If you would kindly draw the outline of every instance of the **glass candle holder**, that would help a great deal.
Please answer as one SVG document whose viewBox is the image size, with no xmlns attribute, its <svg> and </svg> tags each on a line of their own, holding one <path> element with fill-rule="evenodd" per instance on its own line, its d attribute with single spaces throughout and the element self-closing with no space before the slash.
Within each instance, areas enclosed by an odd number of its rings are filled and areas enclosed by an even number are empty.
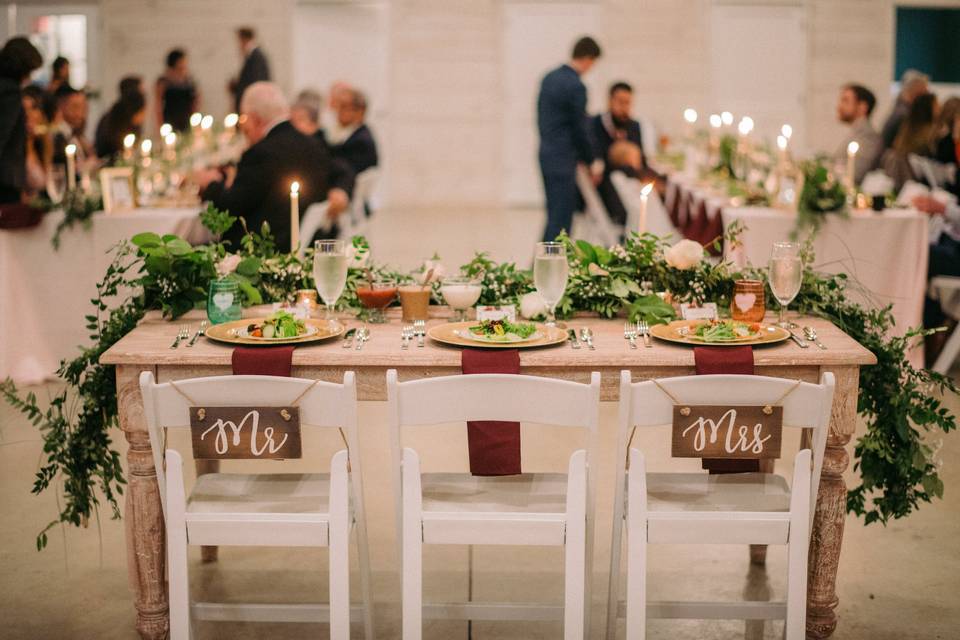
<svg viewBox="0 0 960 640">
<path fill-rule="evenodd" d="M 211 324 L 218 324 L 241 319 L 242 315 L 239 287 L 236 281 L 229 279 L 218 279 L 210 282 L 209 286 L 207 304 L 207 315 Z"/>
<path fill-rule="evenodd" d="M 731 317 L 735 320 L 747 322 L 761 322 L 765 314 L 765 290 L 763 282 L 759 280 L 735 280 L 731 305 Z"/>
</svg>

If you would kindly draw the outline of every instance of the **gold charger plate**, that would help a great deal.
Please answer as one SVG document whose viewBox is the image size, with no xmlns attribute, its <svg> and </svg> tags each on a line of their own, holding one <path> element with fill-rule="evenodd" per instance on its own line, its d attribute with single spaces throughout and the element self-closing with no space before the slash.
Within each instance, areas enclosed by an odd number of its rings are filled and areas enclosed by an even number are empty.
<svg viewBox="0 0 960 640">
<path fill-rule="evenodd" d="M 747 337 L 721 342 L 709 342 L 686 335 L 685 331 L 690 331 L 705 320 L 679 320 L 666 324 L 653 325 L 649 330 L 652 336 L 665 341 L 696 346 L 731 346 L 775 344 L 789 339 L 790 335 L 787 330 L 777 326 L 760 323 L 760 335 L 755 337 Z"/>
<path fill-rule="evenodd" d="M 427 331 L 427 336 L 436 342 L 461 347 L 489 348 L 500 349 L 514 348 L 521 349 L 542 347 L 560 344 L 567 340 L 566 330 L 555 327 L 550 327 L 537 323 L 536 326 L 539 337 L 516 342 L 506 343 L 487 342 L 461 336 L 459 332 L 465 332 L 469 327 L 478 325 L 477 321 L 467 321 L 434 326 Z"/>
<path fill-rule="evenodd" d="M 308 328 L 316 330 L 311 333 L 293 338 L 274 338 L 268 339 L 248 337 L 244 335 L 237 335 L 237 330 L 245 330 L 247 326 L 254 323 L 262 324 L 267 318 L 251 318 L 214 325 L 206 329 L 205 336 L 214 341 L 237 345 L 254 346 L 268 346 L 298 344 L 307 344 L 331 339 L 343 334 L 346 328 L 342 323 L 338 324 L 336 329 L 331 329 L 326 320 L 308 319 L 304 321 Z"/>
</svg>

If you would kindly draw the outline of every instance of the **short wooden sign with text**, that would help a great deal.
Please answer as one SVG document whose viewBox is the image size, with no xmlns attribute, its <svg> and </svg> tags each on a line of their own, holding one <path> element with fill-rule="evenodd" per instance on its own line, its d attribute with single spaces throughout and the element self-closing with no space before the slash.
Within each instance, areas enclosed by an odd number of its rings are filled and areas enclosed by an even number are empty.
<svg viewBox="0 0 960 640">
<path fill-rule="evenodd" d="M 781 450 L 783 406 L 676 405 L 673 410 L 672 457 L 723 459 L 728 458 L 749 459 L 766 458 L 779 458 Z"/>
<path fill-rule="evenodd" d="M 194 459 L 297 459 L 301 457 L 300 413 L 298 407 L 190 407 L 190 413 L 193 451 Z"/>
</svg>

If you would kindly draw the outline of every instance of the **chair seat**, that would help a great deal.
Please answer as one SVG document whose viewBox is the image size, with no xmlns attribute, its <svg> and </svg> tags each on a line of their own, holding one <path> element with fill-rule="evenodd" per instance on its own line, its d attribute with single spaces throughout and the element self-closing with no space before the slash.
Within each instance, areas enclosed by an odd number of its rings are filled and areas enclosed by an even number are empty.
<svg viewBox="0 0 960 640">
<path fill-rule="evenodd" d="M 428 473 L 422 475 L 424 542 L 436 544 L 563 544 L 566 516 L 567 475 L 558 473 L 487 477 L 455 473 Z"/>
</svg>

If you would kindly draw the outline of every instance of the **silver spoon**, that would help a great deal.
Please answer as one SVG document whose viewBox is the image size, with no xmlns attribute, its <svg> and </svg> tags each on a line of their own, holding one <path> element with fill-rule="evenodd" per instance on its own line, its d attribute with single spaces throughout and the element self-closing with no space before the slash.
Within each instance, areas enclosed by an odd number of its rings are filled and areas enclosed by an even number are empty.
<svg viewBox="0 0 960 640">
<path fill-rule="evenodd" d="M 827 348 L 822 342 L 818 340 L 817 332 L 814 328 L 809 326 L 805 326 L 802 330 L 804 335 L 808 340 L 813 342 L 821 349 L 826 350 Z"/>
<path fill-rule="evenodd" d="M 586 343 L 590 350 L 596 350 L 592 340 L 593 336 L 592 330 L 586 327 L 581 329 L 580 334 L 581 340 Z"/>
</svg>

